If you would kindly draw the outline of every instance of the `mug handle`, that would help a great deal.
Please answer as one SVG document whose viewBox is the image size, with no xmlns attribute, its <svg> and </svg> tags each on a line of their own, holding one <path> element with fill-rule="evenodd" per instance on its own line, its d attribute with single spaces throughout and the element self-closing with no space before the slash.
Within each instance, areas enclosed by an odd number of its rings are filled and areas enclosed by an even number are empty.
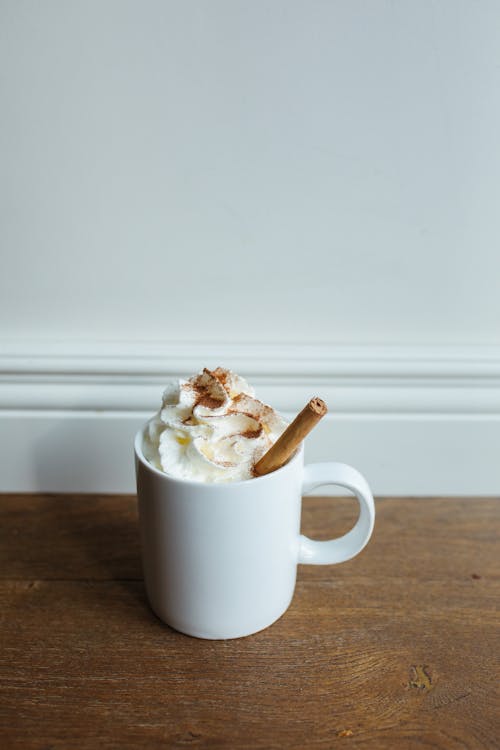
<svg viewBox="0 0 500 750">
<path fill-rule="evenodd" d="M 359 517 L 354 527 L 344 535 L 336 539 L 325 541 L 319 541 L 311 539 L 303 535 L 299 536 L 299 548 L 298 563 L 307 564 L 333 564 L 342 562 L 350 559 L 359 553 L 367 543 L 372 533 L 375 519 L 375 512 L 373 496 L 366 480 L 357 470 L 347 464 L 331 462 L 305 465 L 302 491 L 305 496 L 318 487 L 333 484 L 347 488 L 355 494 L 358 500 L 360 508 Z"/>
</svg>

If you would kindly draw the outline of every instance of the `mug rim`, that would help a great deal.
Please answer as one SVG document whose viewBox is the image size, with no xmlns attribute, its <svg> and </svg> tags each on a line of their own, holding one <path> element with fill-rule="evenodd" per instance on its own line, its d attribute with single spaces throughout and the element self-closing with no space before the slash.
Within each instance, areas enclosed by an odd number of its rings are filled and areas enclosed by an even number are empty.
<svg viewBox="0 0 500 750">
<path fill-rule="evenodd" d="M 144 454 L 142 447 L 145 429 L 150 420 L 142 425 L 136 433 L 134 440 L 134 450 L 137 460 L 146 468 L 166 481 L 185 486 L 191 486 L 197 488 L 212 488 L 219 491 L 228 491 L 232 488 L 241 486 L 256 482 L 260 483 L 285 472 L 298 461 L 302 460 L 304 452 L 304 443 L 302 442 L 288 461 L 281 467 L 267 474 L 242 480 L 223 482 L 204 482 L 200 480 L 185 479 L 172 476 L 158 469 L 150 463 Z"/>
</svg>

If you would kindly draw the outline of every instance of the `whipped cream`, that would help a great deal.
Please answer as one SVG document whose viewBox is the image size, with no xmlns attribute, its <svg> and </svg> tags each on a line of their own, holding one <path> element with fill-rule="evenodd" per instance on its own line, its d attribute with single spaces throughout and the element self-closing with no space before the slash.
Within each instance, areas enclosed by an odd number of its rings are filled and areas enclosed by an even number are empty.
<svg viewBox="0 0 500 750">
<path fill-rule="evenodd" d="M 163 394 L 162 406 L 157 414 L 151 419 L 146 428 L 143 449 L 145 457 L 153 466 L 173 477 L 204 482 L 226 482 L 244 480 L 253 477 L 253 467 L 287 427 L 287 423 L 272 408 L 255 398 L 254 390 L 243 378 L 231 371 L 220 367 L 212 371 L 206 369 L 187 380 L 179 380 L 168 385 Z"/>
</svg>

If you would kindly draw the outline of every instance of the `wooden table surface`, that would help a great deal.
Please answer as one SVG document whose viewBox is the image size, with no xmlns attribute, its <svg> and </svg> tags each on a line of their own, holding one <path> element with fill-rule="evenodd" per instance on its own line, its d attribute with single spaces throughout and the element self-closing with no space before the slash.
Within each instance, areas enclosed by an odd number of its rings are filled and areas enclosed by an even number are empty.
<svg viewBox="0 0 500 750">
<path fill-rule="evenodd" d="M 375 533 L 367 548 L 354 560 L 337 566 L 300 566 L 295 597 L 288 612 L 269 629 L 241 640 L 202 641 L 179 634 L 161 623 L 148 608 L 142 583 L 135 498 L 124 496 L 5 496 L 0 496 L 0 748 L 44 749 L 57 748 L 302 748 L 452 748 L 457 750 L 500 747 L 499 679 L 500 501 L 495 499 L 378 499 Z M 355 519 L 355 501 L 311 498 L 304 501 L 303 532 L 321 538 L 343 533 Z"/>
</svg>

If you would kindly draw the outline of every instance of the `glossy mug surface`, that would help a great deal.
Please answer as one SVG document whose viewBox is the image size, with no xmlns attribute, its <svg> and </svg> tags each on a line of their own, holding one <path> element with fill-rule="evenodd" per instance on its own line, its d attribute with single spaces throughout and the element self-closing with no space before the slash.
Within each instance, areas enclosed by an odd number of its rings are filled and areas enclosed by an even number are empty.
<svg viewBox="0 0 500 750">
<path fill-rule="evenodd" d="M 244 481 L 224 483 L 203 483 L 173 478 L 154 468 L 143 455 L 143 428 L 135 438 L 135 457 L 144 578 L 150 605 L 159 618 L 178 631 L 200 638 L 223 639 L 247 636 L 269 626 L 287 610 L 294 593 L 297 564 L 333 564 L 349 559 L 361 551 L 371 536 L 375 516 L 373 498 L 366 480 L 353 467 L 337 463 L 310 464 L 304 468 L 302 447 L 284 467 L 267 475 Z M 316 488 L 328 484 L 340 485 L 354 492 L 361 506 L 357 524 L 345 536 L 329 541 L 314 541 L 300 534 L 301 497 Z"/>
</svg>

